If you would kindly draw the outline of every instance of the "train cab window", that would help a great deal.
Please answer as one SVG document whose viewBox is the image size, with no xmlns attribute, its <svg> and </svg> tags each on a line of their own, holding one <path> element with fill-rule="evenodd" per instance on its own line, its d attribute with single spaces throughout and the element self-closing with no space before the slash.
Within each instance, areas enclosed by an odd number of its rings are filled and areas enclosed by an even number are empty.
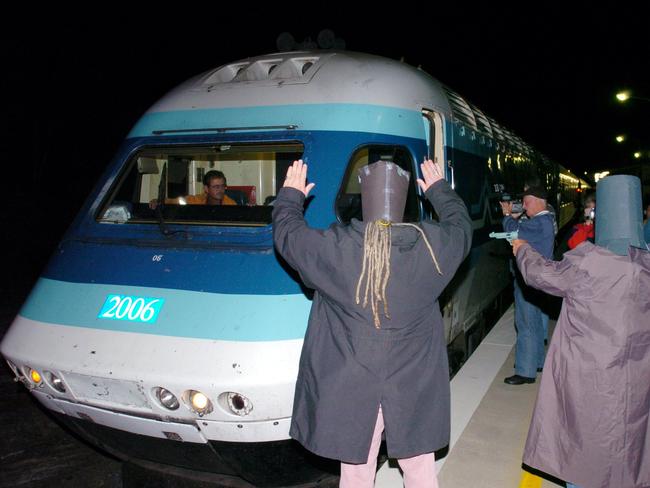
<svg viewBox="0 0 650 488">
<path fill-rule="evenodd" d="M 273 202 L 286 174 L 287 169 L 293 161 L 302 157 L 304 146 L 299 143 L 283 143 L 279 144 L 228 144 L 194 147 L 145 148 L 138 152 L 131 160 L 99 212 L 97 219 L 100 223 L 156 223 L 162 218 L 166 223 L 206 225 L 265 225 L 270 223 Z"/>
<path fill-rule="evenodd" d="M 357 171 L 362 167 L 380 160 L 393 162 L 411 174 L 404 218 L 404 222 L 416 222 L 420 220 L 420 213 L 415 184 L 414 161 L 408 149 L 402 146 L 380 145 L 373 145 L 360 148 L 353 155 L 346 171 L 344 179 L 338 193 L 336 203 L 336 214 L 339 221 L 347 224 L 354 218 L 362 221 L 361 190 Z"/>
</svg>

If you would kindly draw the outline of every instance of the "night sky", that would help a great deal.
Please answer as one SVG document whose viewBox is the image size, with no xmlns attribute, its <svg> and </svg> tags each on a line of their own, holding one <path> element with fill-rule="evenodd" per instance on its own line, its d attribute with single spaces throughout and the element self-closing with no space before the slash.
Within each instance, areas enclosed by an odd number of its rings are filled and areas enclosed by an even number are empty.
<svg viewBox="0 0 650 488">
<path fill-rule="evenodd" d="M 613 99 L 617 89 L 630 88 L 636 95 L 650 98 L 649 41 L 647 15 L 621 3 L 595 8 L 584 2 L 568 9 L 558 2 L 533 12 L 493 2 L 477 10 L 465 1 L 462 8 L 443 8 L 431 3 L 431 14 L 374 9 L 371 16 L 352 19 L 347 4 L 303 4 L 298 8 L 279 3 L 282 13 L 245 4 L 240 11 L 181 9 L 162 11 L 158 4 L 155 18 L 114 7 L 112 11 L 59 12 L 40 12 L 39 20 L 27 15 L 6 19 L 0 47 L 2 66 L 2 132 L 3 192 L 15 206 L 3 222 L 42 216 L 41 209 L 48 208 L 46 238 L 56 239 L 76 212 L 130 128 L 149 106 L 177 84 L 201 72 L 238 59 L 276 51 L 276 39 L 281 32 L 290 32 L 297 41 L 316 37 L 326 27 L 345 40 L 347 50 L 367 52 L 405 61 L 430 73 L 546 155 L 578 174 L 632 163 L 634 150 L 650 151 L 647 127 L 642 123 L 650 113 L 650 102 L 631 100 L 625 107 Z M 628 142 L 618 146 L 613 139 L 619 133 L 628 134 Z"/>
</svg>

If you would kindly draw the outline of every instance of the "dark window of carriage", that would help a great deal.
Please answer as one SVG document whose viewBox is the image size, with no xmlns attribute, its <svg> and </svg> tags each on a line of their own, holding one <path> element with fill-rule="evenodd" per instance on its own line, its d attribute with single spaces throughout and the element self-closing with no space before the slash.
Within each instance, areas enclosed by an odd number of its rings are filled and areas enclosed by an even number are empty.
<svg viewBox="0 0 650 488">
<path fill-rule="evenodd" d="M 420 220 L 420 213 L 415 184 L 414 162 L 410 152 L 404 146 L 380 145 L 369 145 L 356 150 L 350 161 L 336 199 L 335 210 L 338 220 L 343 223 L 348 223 L 354 218 L 362 221 L 362 210 L 360 185 L 358 177 L 358 170 L 362 167 L 378 161 L 390 161 L 396 164 L 411 174 L 404 217 L 404 222 L 416 222 Z"/>
</svg>

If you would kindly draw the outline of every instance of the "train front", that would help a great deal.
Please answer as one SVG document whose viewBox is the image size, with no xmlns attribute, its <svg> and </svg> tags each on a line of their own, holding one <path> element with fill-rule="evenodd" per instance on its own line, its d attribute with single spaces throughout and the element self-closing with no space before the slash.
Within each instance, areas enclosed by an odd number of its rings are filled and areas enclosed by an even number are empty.
<svg viewBox="0 0 650 488">
<path fill-rule="evenodd" d="M 310 175 L 318 184 L 318 195 L 305 210 L 309 224 L 324 228 L 338 216 L 344 221 L 360 210 L 341 184 L 349 169 L 387 155 L 410 169 L 426 150 L 426 141 L 403 135 L 422 133 L 421 112 L 331 102 L 342 95 L 336 71 L 316 87 L 309 83 L 337 54 L 273 55 L 234 63 L 202 75 L 175 89 L 145 114 L 132 131 L 62 242 L 3 340 L 1 350 L 15 374 L 47 408 L 79 434 L 121 458 L 152 466 L 160 464 L 242 478 L 258 486 L 282 486 L 328 478 L 331 465 L 312 457 L 288 436 L 298 362 L 310 306 L 310 293 L 273 250 L 271 220 L 274 198 L 292 161 L 302 157 L 319 162 L 310 166 Z M 338 55 L 344 69 L 367 70 L 369 59 Z M 400 63 L 376 61 L 378 68 L 398 73 Z M 221 197 L 221 205 L 206 205 L 212 187 Z M 355 79 L 348 84 L 366 93 Z M 389 134 L 378 145 L 377 133 Z M 418 73 L 417 83 L 424 86 L 424 78 Z M 366 132 L 349 129 L 366 125 Z"/>
</svg>

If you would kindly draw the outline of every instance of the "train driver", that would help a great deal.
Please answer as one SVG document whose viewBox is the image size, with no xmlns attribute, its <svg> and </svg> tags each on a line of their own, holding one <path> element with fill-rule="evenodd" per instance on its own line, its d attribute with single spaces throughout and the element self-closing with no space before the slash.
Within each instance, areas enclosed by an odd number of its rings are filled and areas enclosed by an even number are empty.
<svg viewBox="0 0 650 488">
<path fill-rule="evenodd" d="M 203 176 L 204 193 L 197 195 L 189 195 L 180 197 L 165 199 L 165 204 L 198 205 L 237 205 L 237 203 L 225 193 L 227 186 L 226 176 L 223 172 L 216 170 L 210 170 Z M 158 199 L 152 199 L 149 204 L 150 208 L 155 209 L 158 204 Z"/>
</svg>

